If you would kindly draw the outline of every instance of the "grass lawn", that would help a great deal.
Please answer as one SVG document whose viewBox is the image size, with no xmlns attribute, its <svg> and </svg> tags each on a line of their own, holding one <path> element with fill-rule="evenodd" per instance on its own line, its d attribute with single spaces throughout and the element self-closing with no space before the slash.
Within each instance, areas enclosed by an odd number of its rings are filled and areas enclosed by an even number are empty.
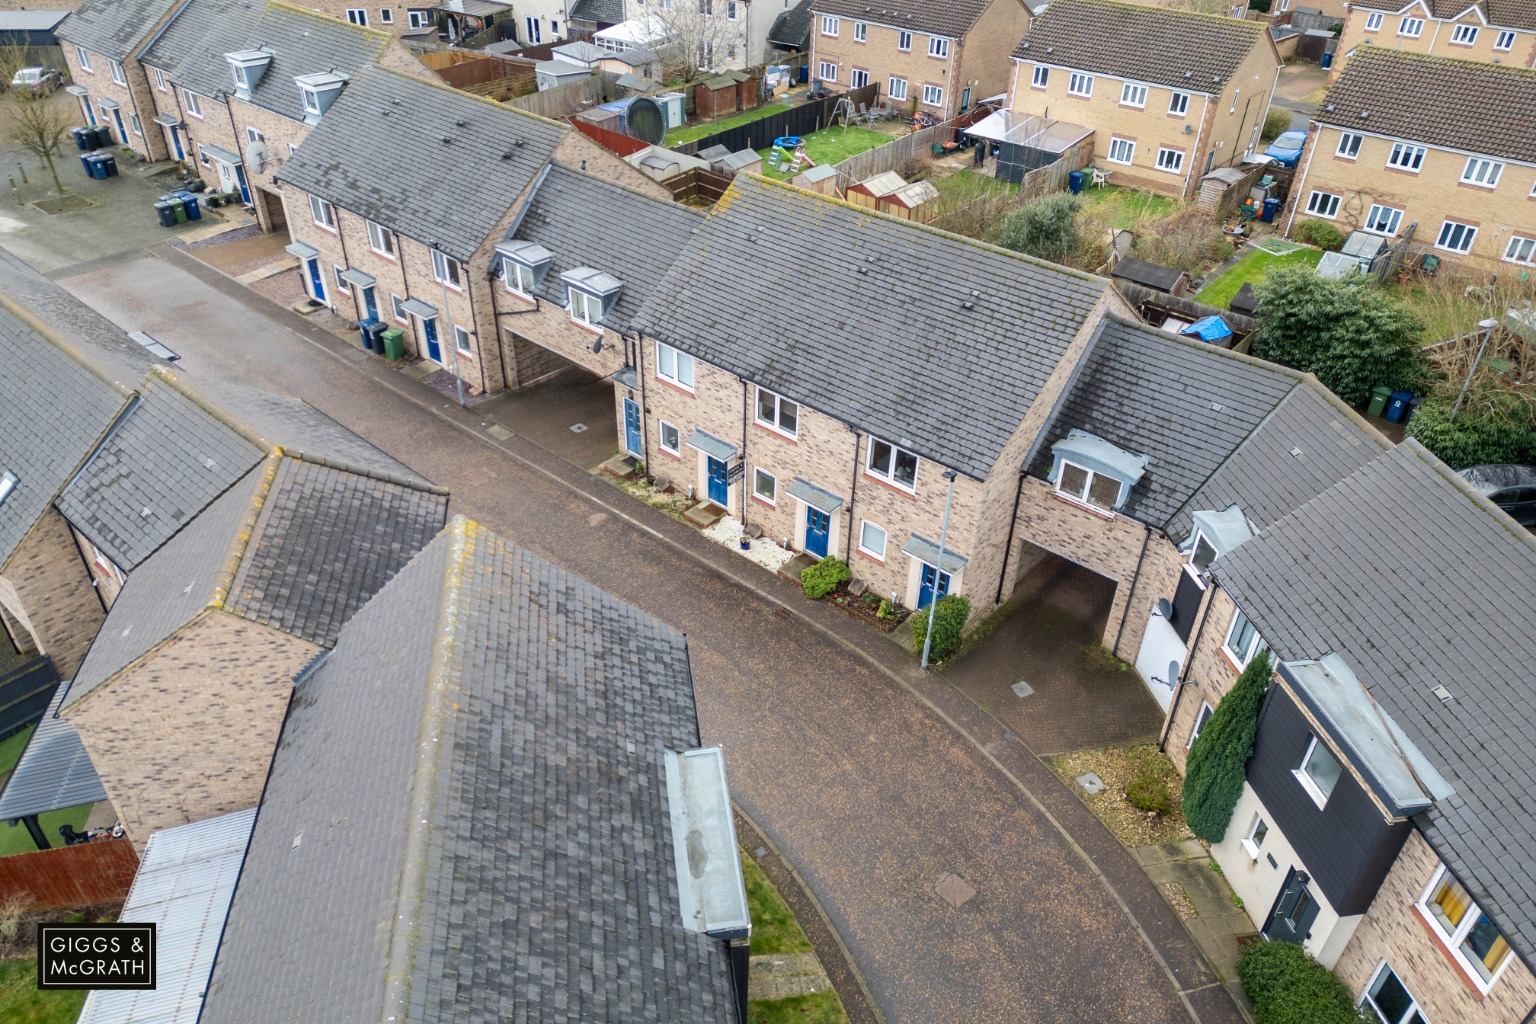
<svg viewBox="0 0 1536 1024">
<path fill-rule="evenodd" d="M 0 743 L 0 774 L 8 773 L 14 769 L 34 728 L 30 726 Z"/>
<path fill-rule="evenodd" d="M 37 970 L 35 958 L 0 962 L 0 1020 L 10 1024 L 72 1024 L 78 1018 L 87 994 L 85 991 L 37 991 Z M 806 1021 L 818 1018 L 803 1017 Z"/>
<path fill-rule="evenodd" d="M 77 830 L 82 829 L 94 804 L 84 804 L 76 807 L 45 813 L 40 816 L 40 825 L 51 846 L 58 846 L 63 843 L 58 831 L 61 825 L 67 823 Z M 25 825 L 0 824 L 0 856 L 32 852 L 37 849 Z M 9 1018 L 0 1012 L 0 1020 L 9 1022 Z"/>
<path fill-rule="evenodd" d="M 1009 195 L 1016 194 L 1020 185 L 1000 182 L 990 174 L 982 173 L 978 174 L 972 168 L 964 168 L 954 173 L 929 179 L 946 199 L 952 199 L 957 206 L 972 201 L 984 195 L 999 194 L 1006 188 Z"/>
<path fill-rule="evenodd" d="M 746 851 L 742 849 L 741 856 L 752 924 L 751 951 L 753 955 L 808 952 L 812 947 L 792 912 L 762 870 Z"/>
<path fill-rule="evenodd" d="M 847 1024 L 847 1018 L 839 999 L 834 992 L 830 991 L 772 1001 L 751 1000 L 748 1004 L 747 1024 Z"/>
<path fill-rule="evenodd" d="M 1254 247 L 1228 270 L 1210 282 L 1195 295 L 1195 301 L 1223 309 L 1228 308 L 1230 302 L 1245 283 L 1258 283 L 1273 269 L 1278 266 L 1297 264 L 1315 268 L 1322 256 L 1321 249 L 1301 249 L 1279 257 Z"/>
<path fill-rule="evenodd" d="M 1148 221 L 1159 220 L 1172 214 L 1178 207 L 1178 202 L 1172 199 L 1117 186 L 1106 186 L 1098 188 L 1089 187 L 1081 194 L 1085 210 L 1106 216 L 1115 227 L 1127 230 Z"/>
<path fill-rule="evenodd" d="M 836 164 L 849 157 L 892 141 L 893 136 L 866 128 L 837 126 L 804 136 L 805 150 L 815 164 L 831 163 Z M 763 157 L 763 172 L 765 176 L 785 181 L 794 175 L 778 172 L 770 162 L 771 147 L 759 151 Z"/>
<path fill-rule="evenodd" d="M 670 147 L 700 139 L 737 126 L 747 124 L 781 112 L 786 108 L 781 100 L 775 100 L 751 110 L 738 113 L 730 116 L 692 125 L 686 125 L 669 131 L 664 138 L 664 146 Z"/>
</svg>

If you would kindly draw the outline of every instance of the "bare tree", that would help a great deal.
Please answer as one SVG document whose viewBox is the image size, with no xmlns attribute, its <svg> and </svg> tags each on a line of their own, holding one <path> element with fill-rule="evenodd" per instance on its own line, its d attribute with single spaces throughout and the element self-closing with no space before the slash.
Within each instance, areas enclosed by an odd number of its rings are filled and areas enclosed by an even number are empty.
<svg viewBox="0 0 1536 1024">
<path fill-rule="evenodd" d="M 6 138 L 35 155 L 46 165 L 53 179 L 55 194 L 64 195 L 67 191 L 59 176 L 55 159 L 63 155 L 64 143 L 70 132 L 71 121 L 49 103 L 46 97 L 13 90 L 11 96 L 5 101 L 3 117 Z"/>
<path fill-rule="evenodd" d="M 744 17 L 732 18 L 738 3 L 733 0 L 661 0 L 652 16 L 660 30 L 663 41 L 658 48 L 668 79 L 692 80 L 700 75 L 740 64 L 744 66 L 754 63 L 753 55 L 745 54 Z"/>
</svg>

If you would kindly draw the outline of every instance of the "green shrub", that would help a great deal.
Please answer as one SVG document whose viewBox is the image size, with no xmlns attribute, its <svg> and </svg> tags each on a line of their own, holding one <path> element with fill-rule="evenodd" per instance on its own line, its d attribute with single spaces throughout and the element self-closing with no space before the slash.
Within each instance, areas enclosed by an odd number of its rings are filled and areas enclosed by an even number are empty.
<svg viewBox="0 0 1536 1024">
<path fill-rule="evenodd" d="M 880 599 L 877 610 L 877 615 L 880 619 L 887 620 L 893 619 L 896 615 L 895 608 L 891 602 L 887 599 Z"/>
<path fill-rule="evenodd" d="M 819 599 L 831 593 L 840 585 L 847 582 L 851 577 L 851 571 L 847 563 L 832 556 L 827 556 L 817 563 L 804 569 L 801 574 L 801 580 L 806 596 L 813 599 Z"/>
<path fill-rule="evenodd" d="M 1321 220 L 1309 219 L 1303 221 L 1292 230 L 1293 240 L 1329 251 L 1337 251 L 1345 242 L 1346 236 L 1332 224 Z"/>
<path fill-rule="evenodd" d="M 1161 815 L 1168 811 L 1170 799 L 1166 783 L 1158 774 L 1148 771 L 1137 775 L 1125 788 L 1126 799 L 1133 806 L 1140 810 Z"/>
<path fill-rule="evenodd" d="M 1339 978 L 1319 963 L 1298 944 L 1279 941 L 1253 941 L 1243 948 L 1236 963 L 1237 973 L 1255 1008 L 1254 1016 L 1259 1024 L 1358 1024 L 1372 1019 L 1354 1005 L 1349 990 Z"/>
<path fill-rule="evenodd" d="M 933 623 L 933 638 L 930 648 L 930 660 L 939 660 L 951 653 L 959 646 L 971 608 L 968 598 L 961 595 L 947 595 L 937 601 L 932 611 Z M 930 616 L 928 607 L 915 612 L 910 620 L 913 624 L 913 650 L 921 655 L 927 634 Z"/>
<path fill-rule="evenodd" d="M 1005 215 L 996 228 L 996 242 L 1002 247 L 1052 261 L 1061 261 L 1076 249 L 1079 243 L 1076 222 L 1082 201 L 1070 193 L 1057 193 L 1032 200 Z"/>
<path fill-rule="evenodd" d="M 1253 749 L 1259 712 L 1270 682 L 1270 655 L 1265 650 L 1254 657 L 1231 689 L 1222 699 L 1189 752 L 1182 791 L 1184 816 L 1192 832 L 1198 837 L 1212 843 L 1220 842 L 1224 837 L 1245 781 L 1245 765 Z"/>
<path fill-rule="evenodd" d="M 1408 425 L 1406 432 L 1454 469 L 1489 463 L 1525 463 L 1536 460 L 1536 427 L 1480 418 L 1463 408 L 1453 422 L 1450 418 L 1451 405 L 1439 399 L 1432 399 L 1423 403 Z"/>
<path fill-rule="evenodd" d="M 1292 115 L 1290 111 L 1280 108 L 1271 108 L 1266 115 L 1261 134 L 1261 141 L 1271 141 L 1290 128 L 1292 121 Z"/>
</svg>

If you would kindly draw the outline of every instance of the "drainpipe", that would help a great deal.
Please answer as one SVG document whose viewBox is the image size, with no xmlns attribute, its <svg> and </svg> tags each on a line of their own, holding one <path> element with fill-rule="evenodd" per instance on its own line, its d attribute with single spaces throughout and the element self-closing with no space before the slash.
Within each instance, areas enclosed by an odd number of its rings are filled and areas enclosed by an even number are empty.
<svg viewBox="0 0 1536 1024">
<path fill-rule="evenodd" d="M 1165 751 L 1166 742 L 1176 714 L 1184 684 L 1188 679 L 1194 653 L 1197 649 L 1209 616 L 1212 599 L 1211 590 L 1215 585 L 1213 580 L 1204 598 L 1204 606 L 1199 624 L 1196 629 L 1185 659 L 1185 664 L 1179 675 L 1179 679 L 1173 682 L 1173 693 L 1169 710 L 1158 743 L 1159 752 Z"/>
<path fill-rule="evenodd" d="M 1533 1004 L 1531 1009 L 1523 1019 L 1521 1024 L 1536 1024 L 1536 1004 Z"/>
<path fill-rule="evenodd" d="M 651 470 L 651 461 L 649 455 L 649 445 L 650 433 L 648 425 L 648 417 L 649 413 L 646 396 L 646 373 L 644 369 L 644 346 L 643 335 L 640 330 L 635 329 L 635 363 L 637 382 L 639 387 L 642 441 L 642 456 L 646 471 L 645 475 L 650 480 L 654 480 L 654 474 Z"/>
<path fill-rule="evenodd" d="M 738 378 L 741 382 L 743 390 L 743 406 L 741 459 L 742 473 L 740 496 L 742 529 L 745 536 L 747 523 L 747 477 L 748 467 L 747 452 L 750 410 L 749 403 L 749 383 L 743 378 Z"/>
<path fill-rule="evenodd" d="M 945 511 L 941 529 L 941 536 L 936 566 L 935 595 L 929 606 L 928 626 L 925 637 L 920 667 L 920 671 L 927 671 L 931 644 L 933 624 L 937 605 L 939 601 L 938 584 L 944 572 L 942 567 L 955 483 L 958 474 L 956 470 L 950 469 L 942 474 L 949 482 Z"/>
<path fill-rule="evenodd" d="M 498 253 L 495 257 L 496 262 L 488 270 L 490 312 L 492 313 L 491 322 L 494 335 L 503 390 L 510 388 L 506 372 L 504 334 L 503 328 L 499 321 L 501 313 L 497 308 L 496 293 L 494 282 L 500 279 L 506 270 Z M 482 343 L 482 359 L 484 359 L 484 352 Z M 499 266 L 502 274 L 496 273 Z M 622 341 L 623 335 L 621 330 L 620 335 Z"/>
<path fill-rule="evenodd" d="M 1117 632 L 1114 647 L 1114 652 L 1118 657 L 1118 650 L 1126 622 L 1130 614 L 1146 552 L 1149 545 L 1152 529 L 1144 525 L 1144 536 L 1141 550 L 1128 594 L 1125 608 L 1122 613 L 1121 623 Z"/>
<path fill-rule="evenodd" d="M 1285 235 L 1290 236 L 1296 216 L 1305 195 L 1305 185 L 1312 160 L 1321 141 L 1321 127 L 1314 119 L 1309 125 L 1308 131 L 1309 137 L 1305 155 L 1305 163 L 1301 171 L 1300 181 L 1295 184 L 1288 199 L 1290 209 L 1285 228 Z"/>
<path fill-rule="evenodd" d="M 1000 572 L 995 600 L 995 604 L 1001 604 L 1003 600 L 1003 593 L 1007 570 L 1010 559 L 1012 544 L 1014 539 L 1018 512 L 1021 503 L 1022 487 L 1026 474 L 1025 469 L 1021 466 L 1018 476 L 1015 500 L 1010 520 L 1007 540 L 1005 546 L 1004 560 Z"/>
<path fill-rule="evenodd" d="M 348 269 L 352 266 L 345 241 L 341 215 L 343 211 L 340 207 L 335 207 L 337 218 L 337 228 L 336 232 L 344 262 Z M 348 291 L 354 302 L 354 309 L 361 314 L 367 311 L 365 306 L 359 307 L 359 298 L 349 283 Z M 363 315 L 359 316 L 359 320 L 364 319 Z M 253 185 L 253 203 L 255 198 Z"/>
<path fill-rule="evenodd" d="M 853 461 L 853 470 L 848 507 L 849 521 L 848 536 L 845 543 L 845 560 L 851 564 L 851 555 L 856 522 L 855 508 L 858 479 L 860 475 L 860 467 L 858 459 L 860 440 L 860 435 L 857 429 L 849 425 L 848 428 L 853 435 L 854 442 Z"/>
</svg>

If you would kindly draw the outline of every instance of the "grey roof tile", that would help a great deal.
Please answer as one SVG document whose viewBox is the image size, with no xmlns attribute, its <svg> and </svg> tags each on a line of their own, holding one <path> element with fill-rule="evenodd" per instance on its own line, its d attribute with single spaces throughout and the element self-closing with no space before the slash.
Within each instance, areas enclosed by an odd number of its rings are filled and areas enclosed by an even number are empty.
<svg viewBox="0 0 1536 1024">
<path fill-rule="evenodd" d="M 433 1024 L 465 1020 L 664 1022 L 732 1020 L 728 966 L 722 944 L 682 927 L 662 761 L 664 751 L 697 746 L 698 730 L 685 640 L 670 628 L 473 524 L 458 518 L 344 627 L 335 649 L 298 688 L 278 748 L 205 1003 L 204 1024 L 308 1020 L 317 1004 L 345 1008 L 349 1020 L 408 1019 Z"/>
<path fill-rule="evenodd" d="M 1507 65 L 1457 60 L 1363 45 L 1349 60 L 1313 117 L 1320 123 L 1439 146 L 1525 161 L 1536 161 L 1536 134 L 1530 131 L 1530 111 L 1536 107 L 1536 70 Z"/>
<path fill-rule="evenodd" d="M 569 17 L 574 20 L 590 21 L 595 23 L 612 25 L 622 23 L 625 19 L 624 0 L 575 0 L 570 9 Z"/>
<path fill-rule="evenodd" d="M 561 274 L 579 267 L 594 267 L 623 281 L 623 292 L 604 322 L 620 330 L 630 331 L 634 317 L 644 300 L 653 294 L 692 233 L 702 222 L 701 212 L 679 204 L 655 200 L 593 177 L 552 164 L 529 201 L 513 238 L 543 244 L 555 257 L 537 292 L 546 300 L 564 306 L 567 299 Z"/>
<path fill-rule="evenodd" d="M 462 92 L 374 67 L 355 76 L 295 154 L 286 161 L 275 177 L 423 244 L 438 243 L 449 256 L 465 261 L 483 244 L 519 194 L 533 181 L 569 129 Z M 465 187 L 444 187 L 445 179 L 466 173 Z"/>
<path fill-rule="evenodd" d="M 134 48 L 176 4 L 179 0 L 84 0 L 56 30 L 57 37 L 109 58 L 124 60 L 133 52 Z M 107 69 L 99 69 L 97 73 L 105 74 Z"/>
<path fill-rule="evenodd" d="M 1536 960 L 1536 850 L 1528 838 L 1536 832 L 1536 752 L 1527 735 L 1536 715 L 1536 688 L 1510 683 L 1529 680 L 1536 607 L 1514 596 L 1536 593 L 1536 539 L 1463 485 L 1451 470 L 1411 439 L 1373 460 L 1214 563 L 1212 572 L 1283 659 L 1307 659 L 1334 651 L 1342 655 L 1377 700 L 1451 783 L 1456 792 L 1416 820 L 1435 850 L 1469 888 L 1526 962 Z M 1455 697 L 1443 704 L 1432 691 L 1443 683 Z"/>
<path fill-rule="evenodd" d="M 228 63 L 221 55 L 236 50 L 264 11 L 263 4 L 254 0 L 186 0 L 162 30 L 148 39 L 136 54 L 142 63 L 169 73 L 179 84 L 206 95 L 232 88 L 233 83 Z"/>
<path fill-rule="evenodd" d="M 953 38 L 963 37 L 995 0 L 882 0 L 878 9 L 867 0 L 815 0 L 811 8 L 814 15 L 828 14 Z M 1006 4 L 1015 0 L 1000 0 Z"/>
<path fill-rule="evenodd" d="M 1103 280 L 762 179 L 738 176 L 635 320 L 641 331 L 725 369 L 977 479 L 984 478 L 1107 286 Z"/>
<path fill-rule="evenodd" d="M 800 0 L 777 15 L 769 33 L 768 40 L 772 44 L 797 50 L 804 48 L 808 50 L 811 25 L 812 7 L 818 0 Z"/>
<path fill-rule="evenodd" d="M 269 49 L 274 55 L 265 73 L 251 91 L 251 103 L 296 121 L 302 121 L 305 115 L 301 93 L 294 81 L 295 76 L 327 72 L 350 76 L 357 74 L 377 60 L 391 41 L 390 34 L 350 24 L 335 17 L 275 2 L 269 4 L 245 41 L 251 46 Z M 232 71 L 222 52 L 213 55 L 222 66 L 226 82 L 233 87 Z"/>
<path fill-rule="evenodd" d="M 1219 94 L 1255 46 L 1267 47 L 1268 26 L 1264 23 L 1111 0 L 1055 0 L 1034 20 L 1028 34 L 1012 55 L 1017 58 L 1196 92 Z"/>
</svg>

